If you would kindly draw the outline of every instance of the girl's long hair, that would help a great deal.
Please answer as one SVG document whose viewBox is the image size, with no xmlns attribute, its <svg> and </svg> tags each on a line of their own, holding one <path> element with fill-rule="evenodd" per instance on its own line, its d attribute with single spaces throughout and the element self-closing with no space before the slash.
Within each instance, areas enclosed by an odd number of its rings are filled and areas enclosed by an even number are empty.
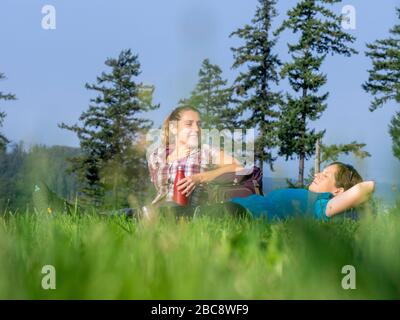
<svg viewBox="0 0 400 320">
<path fill-rule="evenodd" d="M 174 109 L 167 117 L 164 121 L 163 123 L 162 130 L 162 142 L 163 146 L 167 149 L 169 148 L 170 138 L 170 125 L 171 121 L 179 121 L 181 118 L 182 113 L 186 111 L 193 111 L 199 114 L 200 116 L 200 112 L 194 107 L 189 105 L 183 105 Z"/>
</svg>

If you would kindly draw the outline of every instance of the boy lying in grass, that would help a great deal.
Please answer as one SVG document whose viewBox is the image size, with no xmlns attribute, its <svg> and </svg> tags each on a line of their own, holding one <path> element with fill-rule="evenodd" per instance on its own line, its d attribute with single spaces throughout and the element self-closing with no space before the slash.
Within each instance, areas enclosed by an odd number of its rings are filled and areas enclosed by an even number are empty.
<svg viewBox="0 0 400 320">
<path fill-rule="evenodd" d="M 332 217 L 344 212 L 349 209 L 357 206 L 368 200 L 375 188 L 375 183 L 372 181 L 363 181 L 360 175 L 352 166 L 344 164 L 340 162 L 334 162 L 326 167 L 323 171 L 317 174 L 308 189 L 280 189 L 274 190 L 264 196 L 258 195 L 253 195 L 242 198 L 232 198 L 226 203 L 214 205 L 194 207 L 177 207 L 163 208 L 161 207 L 156 210 L 152 207 L 144 207 L 143 210 L 144 217 L 150 218 L 158 213 L 171 212 L 179 216 L 190 216 L 200 214 L 216 214 L 224 212 L 239 216 L 251 214 L 253 218 L 265 217 L 269 220 L 283 219 L 295 216 L 307 216 L 323 220 L 328 220 Z M 178 188 L 180 190 L 185 190 L 186 186 L 184 181 Z"/>
</svg>

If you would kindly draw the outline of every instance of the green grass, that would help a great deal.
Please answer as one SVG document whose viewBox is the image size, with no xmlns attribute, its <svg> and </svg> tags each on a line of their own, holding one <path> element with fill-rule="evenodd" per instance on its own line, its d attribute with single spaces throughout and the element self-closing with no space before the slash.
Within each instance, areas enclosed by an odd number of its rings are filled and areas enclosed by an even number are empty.
<svg viewBox="0 0 400 320">
<path fill-rule="evenodd" d="M 400 219 L 398 214 L 393 213 L 367 217 L 359 222 L 345 220 L 332 223 L 293 219 L 283 223 L 268 223 L 264 221 L 201 217 L 194 220 L 177 222 L 164 219 L 155 224 L 138 224 L 131 220 L 120 217 L 105 218 L 93 215 L 80 216 L 76 215 L 33 214 L 0 216 L 0 299 L 279 299 L 283 298 L 292 299 L 400 299 Z M 43 275 L 41 271 L 44 265 L 53 265 L 56 269 L 56 290 L 42 290 L 41 285 Z M 356 268 L 356 290 L 344 290 L 341 286 L 343 266 L 349 264 Z"/>
</svg>

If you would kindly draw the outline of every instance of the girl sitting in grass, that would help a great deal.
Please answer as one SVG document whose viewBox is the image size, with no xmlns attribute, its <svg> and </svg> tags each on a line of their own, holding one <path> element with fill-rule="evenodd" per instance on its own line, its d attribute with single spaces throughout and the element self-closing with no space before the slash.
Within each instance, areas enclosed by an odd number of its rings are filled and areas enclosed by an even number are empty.
<svg viewBox="0 0 400 320">
<path fill-rule="evenodd" d="M 173 195 L 174 181 L 178 166 L 182 165 L 185 169 L 185 179 L 179 181 L 179 190 L 189 198 L 189 203 L 193 203 L 192 194 L 196 187 L 204 183 L 206 183 L 225 173 L 238 171 L 242 169 L 238 161 L 226 154 L 218 148 L 214 148 L 207 144 L 201 144 L 201 123 L 200 114 L 194 107 L 188 106 L 182 106 L 173 110 L 163 123 L 162 141 L 161 145 L 148 155 L 148 165 L 151 179 L 157 191 L 157 195 L 152 202 L 153 205 L 175 204 L 172 199 Z M 224 164 L 219 160 L 224 158 Z"/>
<path fill-rule="evenodd" d="M 201 124 L 200 113 L 193 107 L 188 105 L 175 108 L 165 120 L 163 124 L 162 137 L 162 144 L 148 154 L 148 166 L 151 180 L 158 192 L 151 205 L 162 206 L 176 206 L 172 199 L 174 186 L 174 181 L 178 166 L 183 165 L 185 169 L 185 178 L 179 181 L 179 190 L 188 197 L 188 204 L 198 203 L 198 199 L 193 199 L 193 193 L 195 189 L 203 184 L 208 182 L 225 173 L 238 171 L 243 169 L 237 160 L 222 151 L 207 144 L 201 144 Z M 38 188 L 34 195 L 34 199 L 46 199 L 40 201 L 38 200 L 34 203 L 46 203 L 43 208 L 51 208 L 52 204 L 47 200 L 51 191 L 46 187 Z M 140 208 L 123 208 L 123 209 L 101 212 L 106 215 L 119 214 L 131 216 L 136 216 Z M 67 202 L 59 197 L 52 197 L 52 199 L 58 198 L 61 201 Z M 70 204 L 68 208 L 72 207 Z"/>
</svg>

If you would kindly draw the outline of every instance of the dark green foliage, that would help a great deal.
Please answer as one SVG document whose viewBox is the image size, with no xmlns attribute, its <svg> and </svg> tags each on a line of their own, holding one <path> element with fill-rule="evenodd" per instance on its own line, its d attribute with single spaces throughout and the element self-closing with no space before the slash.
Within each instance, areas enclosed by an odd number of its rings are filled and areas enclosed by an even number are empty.
<svg viewBox="0 0 400 320">
<path fill-rule="evenodd" d="M 227 87 L 227 80 L 222 79 L 222 71 L 219 66 L 210 63 L 209 59 L 205 59 L 203 62 L 198 74 L 199 80 L 195 88 L 188 99 L 183 99 L 178 103 L 181 105 L 189 105 L 193 106 L 199 110 L 201 114 L 202 124 L 202 128 L 207 129 L 211 129 L 215 128 L 219 130 L 234 128 L 234 121 L 236 114 L 229 106 L 232 101 L 232 88 Z"/>
<path fill-rule="evenodd" d="M 147 86 L 137 83 L 135 78 L 140 75 L 140 66 L 137 55 L 132 54 L 130 50 L 123 50 L 116 59 L 108 58 L 105 63 L 112 71 L 108 73 L 104 72 L 98 77 L 96 84 L 86 84 L 86 88 L 99 93 L 96 97 L 90 100 L 91 103 L 87 111 L 83 112 L 79 119 L 83 123 L 70 126 L 63 123 L 59 127 L 75 132 L 79 138 L 82 151 L 81 156 L 71 159 L 71 171 L 77 174 L 82 197 L 81 202 L 88 205 L 117 207 L 128 204 L 128 195 L 134 192 L 140 198 L 144 195 L 147 178 L 144 151 L 141 144 L 142 138 L 147 129 L 151 127 L 152 121 L 141 117 L 141 113 L 158 108 L 158 105 L 152 105 L 146 90 Z"/>
<path fill-rule="evenodd" d="M 326 6 L 339 2 L 341 0 L 303 0 L 298 2 L 296 6 L 288 11 L 288 17 L 278 30 L 277 34 L 287 30 L 299 35 L 297 44 L 288 44 L 288 50 L 291 55 L 292 61 L 285 64 L 281 71 L 281 76 L 288 79 L 295 94 L 286 94 L 286 102 L 282 104 L 279 122 L 279 155 L 284 156 L 288 159 L 299 158 L 299 172 L 298 181 L 299 185 L 303 185 L 304 171 L 304 161 L 310 158 L 313 154 L 316 141 L 324 136 L 324 131 L 318 132 L 308 126 L 310 122 L 319 119 L 323 112 L 327 107 L 326 101 L 329 93 L 317 94 L 327 80 L 327 76 L 319 71 L 323 62 L 328 54 L 338 54 L 346 56 L 357 53 L 354 49 L 348 47 L 347 44 L 355 41 L 354 37 L 341 30 L 341 16 L 337 15 Z"/>
<path fill-rule="evenodd" d="M 322 155 L 321 159 L 321 163 L 333 162 L 338 160 L 339 156 L 343 154 L 346 155 L 352 154 L 359 159 L 363 159 L 371 156 L 370 153 L 362 149 L 367 145 L 364 143 L 359 143 L 354 141 L 348 144 L 343 144 L 335 145 L 337 144 L 327 145 L 321 145 L 321 151 Z"/>
<path fill-rule="evenodd" d="M 32 195 L 36 186 L 44 183 L 49 186 L 53 193 L 60 197 L 67 199 L 73 202 L 77 192 L 77 185 L 75 176 L 67 173 L 68 164 L 66 159 L 76 156 L 80 154 L 80 150 L 76 148 L 57 146 L 48 147 L 44 146 L 34 146 L 26 152 L 22 143 L 12 146 L 12 148 L 8 153 L 4 152 L 0 152 L 0 214 L 7 210 L 22 212 L 33 208 Z"/>
<path fill-rule="evenodd" d="M 6 94 L 0 91 L 0 101 L 3 100 L 15 100 L 16 98 L 14 94 L 9 94 L 11 93 Z M 9 143 L 9 141 L 0 131 L 0 150 L 4 150 L 5 146 Z M 4 118 L 6 117 L 6 113 L 1 111 L 0 112 L 0 128 L 3 124 Z M 4 74 L 0 72 L 0 80 L 2 80 L 6 78 Z"/>
<path fill-rule="evenodd" d="M 11 152 L 8 153 L 4 150 L 0 150 L 0 213 L 2 213 L 8 208 L 15 210 L 17 206 L 18 200 L 19 195 L 16 194 L 16 189 L 17 177 L 20 175 L 22 168 L 26 155 L 23 151 L 22 143 L 13 147 Z"/>
<path fill-rule="evenodd" d="M 374 98 L 369 109 L 373 111 L 382 106 L 390 100 L 400 103 L 400 24 L 396 24 L 390 31 L 391 37 L 381 40 L 377 40 L 373 43 L 367 44 L 368 50 L 365 55 L 371 59 L 373 67 L 369 72 L 369 78 L 362 86 L 365 91 L 372 94 Z M 389 132 L 392 137 L 393 143 L 393 154 L 400 159 L 400 129 L 399 112 L 392 119 L 389 129 Z M 397 8 L 397 15 L 400 20 L 400 8 Z"/>
<path fill-rule="evenodd" d="M 271 25 L 272 21 L 277 15 L 275 8 L 276 0 L 259 0 L 259 6 L 257 7 L 255 17 L 251 20 L 252 24 L 244 26 L 231 34 L 231 36 L 236 36 L 244 41 L 244 45 L 237 48 L 232 48 L 234 56 L 234 63 L 232 67 L 235 69 L 245 67 L 245 70 L 240 72 L 239 76 L 235 80 L 234 86 L 238 100 L 237 114 L 246 117 L 237 123 L 245 128 L 253 128 L 258 131 L 255 143 L 255 158 L 262 170 L 264 162 L 268 163 L 272 169 L 275 158 L 272 154 L 272 150 L 276 145 L 276 135 L 278 112 L 278 106 L 280 99 L 280 94 L 273 91 L 273 86 L 278 84 L 279 78 L 277 70 L 281 63 L 278 57 L 273 51 L 277 39 L 271 35 Z"/>
<path fill-rule="evenodd" d="M 396 24 L 390 31 L 391 37 L 381 40 L 377 40 L 373 43 L 367 45 L 368 51 L 364 54 L 372 60 L 373 69 L 369 70 L 369 79 L 362 86 L 365 91 L 371 93 L 374 97 L 370 107 L 371 112 L 382 106 L 390 100 L 393 100 L 400 104 L 400 24 Z M 400 19 L 400 8 L 396 8 L 398 19 Z"/>
<path fill-rule="evenodd" d="M 389 126 L 389 132 L 392 138 L 392 150 L 394 155 L 399 159 L 400 159 L 400 112 L 396 112 L 396 113 L 393 117 Z"/>
</svg>

